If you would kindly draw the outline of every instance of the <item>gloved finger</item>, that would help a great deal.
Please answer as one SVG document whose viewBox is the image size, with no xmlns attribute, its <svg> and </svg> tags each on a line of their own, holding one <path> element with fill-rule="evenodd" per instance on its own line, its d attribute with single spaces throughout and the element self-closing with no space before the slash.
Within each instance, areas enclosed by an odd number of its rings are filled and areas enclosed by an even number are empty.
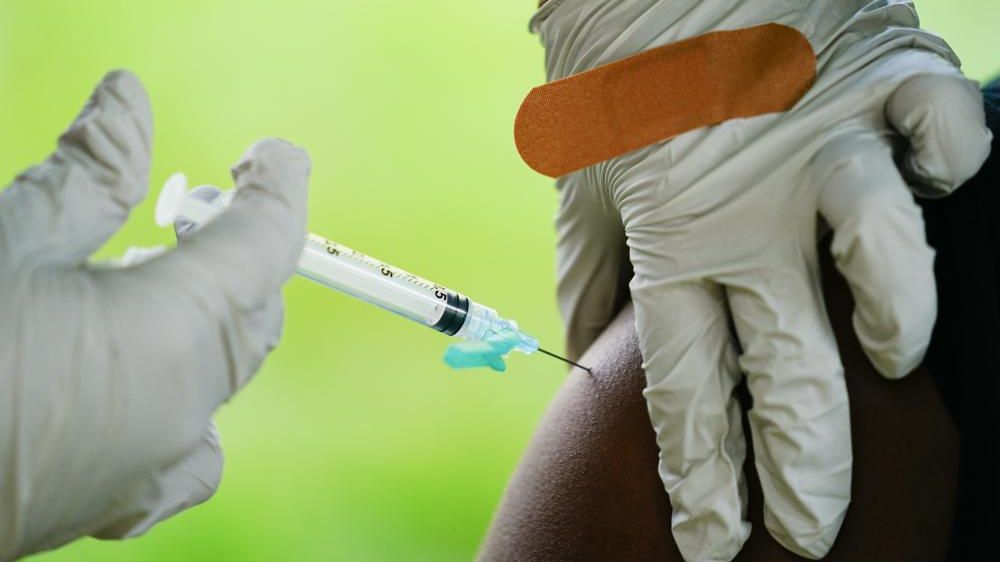
<svg viewBox="0 0 1000 562">
<path fill-rule="evenodd" d="M 199 442 L 192 451 L 176 462 L 162 470 L 133 482 L 122 483 L 120 490 L 115 496 L 114 513 L 108 515 L 113 522 L 91 535 L 99 539 L 119 539 L 135 537 L 144 534 L 154 525 L 180 512 L 200 504 L 211 498 L 217 490 L 221 481 L 224 460 L 217 429 L 212 421 Z"/>
<path fill-rule="evenodd" d="M 736 349 L 731 335 L 723 291 L 716 285 L 701 282 L 669 283 L 642 279 L 638 274 L 632 285 L 632 294 L 636 304 L 636 322 L 647 380 L 644 394 L 660 451 L 659 471 L 670 497 L 673 510 L 673 535 L 685 560 L 731 560 L 739 551 L 749 534 L 751 525 L 745 521 L 746 489 L 742 468 L 745 457 L 745 446 L 739 406 L 732 393 L 741 377 L 736 361 Z"/>
<path fill-rule="evenodd" d="M 282 317 L 279 288 L 292 272 L 304 242 L 308 159 L 304 151 L 282 141 L 265 141 L 252 147 L 235 171 L 240 192 L 226 211 L 167 254 L 128 269 L 80 271 L 85 290 L 94 293 L 92 317 L 102 319 L 110 341 L 116 342 L 116 359 L 105 403 L 112 404 L 122 433 L 112 444 L 124 449 L 110 452 L 134 460 L 138 471 L 170 461 L 194 444 L 217 407 L 229 398 L 255 374 L 279 337 Z"/>
<path fill-rule="evenodd" d="M 628 261 L 624 230 L 620 216 L 615 207 L 606 194 L 597 189 L 589 176 L 595 173 L 592 167 L 559 179 L 561 204 L 556 220 L 557 234 L 557 293 L 566 331 L 567 354 L 570 359 L 577 359 L 583 354 L 610 323 L 615 314 L 628 298 L 627 284 L 632 275 Z"/>
<path fill-rule="evenodd" d="M 755 461 L 765 498 L 765 523 L 772 536 L 782 545 L 801 556 L 816 559 L 825 555 L 835 540 L 850 502 L 852 454 L 848 397 L 834 336 L 827 320 L 819 283 L 815 241 L 809 240 L 788 252 L 784 244 L 774 244 L 769 254 L 758 256 L 763 265 L 725 276 L 732 316 L 743 350 L 739 363 L 747 378 L 754 405 L 748 415 L 754 443 Z"/>
<path fill-rule="evenodd" d="M 258 350 L 262 357 L 275 348 L 281 337 L 284 317 L 284 310 L 282 296 L 279 290 L 261 307 L 250 310 L 246 314 L 245 322 L 249 328 L 247 334 L 258 341 L 249 346 Z M 182 243 L 200 229 L 200 225 L 182 216 L 174 222 L 175 233 L 180 243 Z M 222 194 L 221 190 L 213 186 L 207 185 L 201 185 L 192 190 L 191 195 L 196 199 L 210 203 Z M 239 385 L 245 384 L 247 379 L 243 379 Z"/>
<path fill-rule="evenodd" d="M 148 266 L 156 269 L 167 286 L 185 280 L 202 281 L 200 292 L 210 294 L 214 300 L 225 301 L 244 311 L 259 307 L 274 295 L 293 272 L 304 246 L 308 178 L 310 171 L 309 157 L 304 150 L 282 140 L 268 139 L 253 145 L 232 171 L 238 192 L 229 207 L 211 222 L 189 237 L 175 250 Z"/>
<path fill-rule="evenodd" d="M 0 195 L 0 223 L 4 224 L 0 244 L 8 257 L 19 262 L 80 264 L 104 243 L 125 221 L 131 208 L 143 199 L 146 193 L 152 141 L 152 118 L 148 97 L 140 81 L 128 71 L 115 71 L 104 77 L 79 115 L 59 139 L 57 150 L 44 162 L 22 173 L 10 188 Z"/>
<path fill-rule="evenodd" d="M 243 317 L 244 335 L 247 341 L 245 348 L 251 365 L 244 376 L 237 377 L 234 390 L 238 391 L 248 383 L 268 354 L 274 350 L 280 342 L 283 332 L 285 310 L 281 291 L 275 291 L 261 306 L 248 310 Z"/>
<path fill-rule="evenodd" d="M 936 286 L 933 268 L 934 252 L 927 243 L 922 214 L 893 162 L 890 146 L 873 134 L 860 133 L 838 139 L 822 149 L 812 164 L 812 180 L 819 189 L 819 210 L 834 230 L 832 250 L 838 269 L 848 281 L 855 300 L 853 323 L 862 347 L 879 372 L 889 378 L 900 378 L 915 369 L 922 360 L 930 341 L 937 311 Z"/>
<path fill-rule="evenodd" d="M 975 82 L 951 76 L 928 74 L 915 77 L 901 84 L 887 102 L 886 113 L 890 123 L 910 142 L 903 159 L 904 172 L 914 191 L 923 196 L 938 197 L 946 195 L 975 175 L 990 154 L 992 135 L 986 124 L 982 93 Z"/>
</svg>

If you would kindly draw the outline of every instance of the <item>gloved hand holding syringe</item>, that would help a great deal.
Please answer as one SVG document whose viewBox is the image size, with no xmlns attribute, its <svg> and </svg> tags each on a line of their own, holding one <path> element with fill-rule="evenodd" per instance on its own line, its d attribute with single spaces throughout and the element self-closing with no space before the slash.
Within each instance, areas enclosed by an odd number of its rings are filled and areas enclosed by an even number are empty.
<svg viewBox="0 0 1000 562">
<path fill-rule="evenodd" d="M 514 350 L 527 354 L 539 352 L 589 371 L 586 367 L 540 348 L 537 339 L 521 331 L 517 323 L 500 317 L 495 310 L 474 301 L 457 292 L 431 282 L 315 234 L 308 234 L 303 252 L 296 270 L 298 274 L 320 284 L 402 316 L 450 336 L 459 336 L 468 342 L 450 346 L 445 356 L 446 363 L 455 368 L 488 366 L 498 371 L 506 370 L 503 356 Z M 162 190 L 156 206 L 156 223 L 163 227 L 172 225 L 177 218 L 182 217 L 198 224 L 207 223 L 224 210 L 235 194 L 235 190 L 224 191 L 210 202 L 192 196 L 193 191 L 188 191 L 186 177 L 178 172 L 168 179 Z"/>
</svg>

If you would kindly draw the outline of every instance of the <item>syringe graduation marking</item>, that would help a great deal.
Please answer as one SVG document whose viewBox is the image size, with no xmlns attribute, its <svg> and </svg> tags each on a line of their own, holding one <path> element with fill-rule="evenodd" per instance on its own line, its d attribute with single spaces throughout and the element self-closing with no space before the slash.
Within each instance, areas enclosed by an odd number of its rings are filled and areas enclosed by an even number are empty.
<svg viewBox="0 0 1000 562">
<path fill-rule="evenodd" d="M 330 255 L 346 257 L 356 262 L 374 269 L 386 277 L 403 279 L 413 285 L 426 290 L 434 291 L 437 298 L 444 301 L 448 300 L 447 294 L 449 290 L 439 285 L 430 282 L 406 271 L 398 269 L 388 264 L 374 260 L 365 254 L 343 245 L 323 238 L 310 233 L 309 237 L 312 241 L 322 245 Z"/>
<path fill-rule="evenodd" d="M 432 298 L 440 302 L 439 317 L 427 323 L 429 327 L 450 336 L 454 336 L 462 329 L 469 312 L 470 302 L 465 296 L 401 269 L 397 268 L 343 245 L 313 234 L 308 234 L 309 243 L 322 247 L 327 254 L 338 258 L 345 259 L 384 277 L 405 283 L 432 296 Z"/>
<path fill-rule="evenodd" d="M 296 269 L 299 274 L 322 285 L 362 300 L 452 336 L 459 335 L 467 340 L 480 341 L 504 330 L 512 330 L 520 337 L 516 349 L 528 354 L 538 351 L 579 367 L 586 368 L 566 359 L 539 348 L 537 340 L 520 331 L 516 323 L 499 317 L 495 310 L 473 301 L 461 294 L 314 234 L 307 234 L 305 248 Z M 225 191 L 211 203 L 193 199 L 187 189 L 187 178 L 179 172 L 168 179 L 160 195 L 156 208 L 156 223 L 163 227 L 169 226 L 179 216 L 184 216 L 195 222 L 202 223 L 212 220 L 231 200 L 235 190 Z"/>
</svg>

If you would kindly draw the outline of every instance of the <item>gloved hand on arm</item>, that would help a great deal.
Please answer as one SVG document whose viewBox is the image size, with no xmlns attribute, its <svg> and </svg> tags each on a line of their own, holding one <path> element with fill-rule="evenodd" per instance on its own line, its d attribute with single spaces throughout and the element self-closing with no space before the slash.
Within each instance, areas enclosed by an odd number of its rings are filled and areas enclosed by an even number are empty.
<svg viewBox="0 0 1000 562">
<path fill-rule="evenodd" d="M 778 23 L 797 29 L 808 39 L 818 59 L 816 83 L 792 110 L 700 128 L 558 178 L 562 201 L 558 219 L 559 300 L 566 320 L 570 357 L 576 358 L 608 324 L 623 293 L 620 264 L 628 259 L 635 271 L 630 285 L 647 382 L 645 396 L 660 449 L 660 473 L 673 506 L 672 534 L 688 562 L 730 561 L 751 532 L 745 519 L 744 434 L 733 390 L 745 373 L 754 401 L 749 417 L 766 505 L 766 526 L 780 543 L 802 556 L 819 559 L 833 543 L 850 501 L 852 459 L 847 396 L 836 345 L 823 305 L 817 265 L 817 231 L 833 228 L 833 254 L 857 301 L 853 324 L 870 359 L 885 377 L 902 377 L 922 360 L 934 324 L 936 307 L 932 251 L 926 242 L 922 218 L 911 194 L 943 196 L 977 172 L 989 152 L 990 134 L 985 125 L 980 92 L 958 72 L 957 60 L 944 42 L 921 29 L 909 1 L 813 2 L 798 0 L 727 3 L 663 0 L 626 0 L 612 3 L 549 0 L 532 21 L 545 46 L 549 80 L 557 80 L 653 48 L 714 31 Z M 902 175 L 893 159 L 901 152 Z"/>
<path fill-rule="evenodd" d="M 47 161 L 24 172 L 0 196 L 0 560 L 4 561 L 61 545 L 85 535 L 114 539 L 140 534 L 159 521 L 208 498 L 219 484 L 223 457 L 211 419 L 213 412 L 249 381 L 280 337 L 282 321 L 281 286 L 292 273 L 304 241 L 310 161 L 305 151 L 281 140 L 264 140 L 252 146 L 232 170 L 238 193 L 230 207 L 209 225 L 182 238 L 178 248 L 127 268 L 90 265 L 87 258 L 118 230 L 146 193 L 152 145 L 152 117 L 148 98 L 137 77 L 123 71 L 106 75 Z"/>
</svg>

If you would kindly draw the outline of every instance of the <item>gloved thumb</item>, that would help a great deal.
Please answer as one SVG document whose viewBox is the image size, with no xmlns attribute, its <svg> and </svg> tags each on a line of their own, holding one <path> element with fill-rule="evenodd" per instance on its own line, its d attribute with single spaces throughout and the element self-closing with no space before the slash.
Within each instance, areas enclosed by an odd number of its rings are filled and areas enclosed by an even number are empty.
<svg viewBox="0 0 1000 562">
<path fill-rule="evenodd" d="M 255 309 L 274 296 L 293 272 L 301 253 L 305 238 L 307 190 L 310 163 L 307 152 L 283 140 L 269 139 L 257 143 L 248 150 L 232 171 L 238 191 L 226 210 L 194 233 L 183 221 L 176 226 L 183 242 L 176 250 L 164 256 L 157 268 L 162 268 L 162 280 L 168 286 L 196 283 L 202 290 L 211 292 L 243 310 Z M 200 192 L 200 197 L 212 197 L 209 191 Z"/>
<path fill-rule="evenodd" d="M 191 351 L 190 345 L 201 346 L 207 357 L 201 357 L 202 367 L 227 381 L 223 396 L 217 387 L 205 392 L 206 413 L 249 381 L 279 337 L 282 315 L 280 289 L 293 272 L 304 246 L 309 158 L 304 150 L 281 140 L 266 140 L 252 146 L 233 170 L 238 190 L 232 202 L 212 221 L 197 228 L 182 221 L 175 225 L 182 243 L 159 258 L 109 277 L 102 288 L 114 295 L 121 309 L 129 311 L 117 320 L 120 325 L 145 322 L 154 317 L 178 337 L 166 344 L 143 346 L 142 355 L 170 358 Z M 225 354 L 214 355 L 219 348 L 207 342 L 217 342 L 221 337 Z M 199 190 L 199 197 L 216 197 L 214 189 Z M 125 306 L 124 299 L 134 293 L 137 302 Z M 175 345 L 186 347 L 183 352 L 171 347 Z M 208 385 L 213 381 L 206 379 L 199 382 Z"/>
<path fill-rule="evenodd" d="M 268 352 L 274 349 L 281 337 L 284 314 L 284 309 L 280 290 L 275 293 L 263 306 L 247 311 L 245 323 L 251 328 L 248 332 L 256 334 L 265 340 L 258 346 Z M 201 229 L 207 223 L 197 223 L 181 215 L 174 222 L 175 234 L 179 243 L 183 243 Z M 207 203 L 211 203 L 224 193 L 219 188 L 209 185 L 202 185 L 193 189 L 189 196 Z"/>
</svg>

